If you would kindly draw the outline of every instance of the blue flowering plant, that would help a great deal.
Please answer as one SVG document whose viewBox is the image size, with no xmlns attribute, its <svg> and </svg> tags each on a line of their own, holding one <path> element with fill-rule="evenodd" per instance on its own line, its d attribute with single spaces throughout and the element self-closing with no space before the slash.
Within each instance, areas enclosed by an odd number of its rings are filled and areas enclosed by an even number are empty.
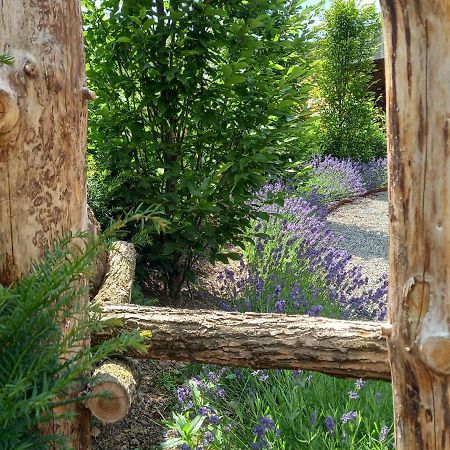
<svg viewBox="0 0 450 450">
<path fill-rule="evenodd" d="M 278 450 L 295 449 L 303 450 L 316 449 L 332 450 L 349 449 L 386 450 L 392 448 L 392 406 L 390 385 L 384 382 L 365 382 L 360 379 L 355 381 L 338 379 L 321 374 L 301 371 L 273 370 L 229 369 L 205 366 L 201 374 L 193 378 L 178 389 L 179 413 L 168 424 L 171 434 L 177 435 L 166 441 L 165 447 L 196 450 L 219 449 L 274 449 Z"/>
<path fill-rule="evenodd" d="M 344 199 L 358 196 L 373 191 L 387 188 L 387 163 L 386 158 L 377 158 L 373 159 L 368 162 L 356 161 L 348 158 L 342 159 L 331 156 L 317 157 L 309 163 L 306 180 L 299 184 L 296 184 L 296 190 L 303 196 L 317 204 L 330 205 L 337 201 Z M 302 179 L 305 175 L 302 171 Z"/>
<path fill-rule="evenodd" d="M 177 430 L 178 448 L 207 449 L 226 449 L 327 450 L 350 449 L 385 450 L 392 448 L 392 397 L 390 385 L 384 382 L 343 380 L 316 373 L 281 370 L 220 369 L 204 367 L 198 374 L 178 390 L 179 412 L 188 421 L 196 421 L 195 439 L 186 439 L 175 419 L 166 423 L 171 430 Z M 349 319 L 382 320 L 386 317 L 387 276 L 370 282 L 362 273 L 362 268 L 352 263 L 350 255 L 338 249 L 340 243 L 327 226 L 327 207 L 332 196 L 322 196 L 312 189 L 302 194 L 292 183 L 278 182 L 266 186 L 256 197 L 257 202 L 269 195 L 281 195 L 285 197 L 284 205 L 261 206 L 262 211 L 270 215 L 267 221 L 255 221 L 248 237 L 253 236 L 253 245 L 247 246 L 239 263 L 225 269 L 217 278 L 222 285 L 220 304 L 226 310 L 287 314 L 303 314 Z M 369 163 L 353 163 L 330 158 L 315 165 L 318 172 L 332 174 L 332 168 L 340 165 L 342 177 L 350 180 L 342 191 L 360 192 L 382 186 L 385 162 L 379 160 Z"/>
</svg>

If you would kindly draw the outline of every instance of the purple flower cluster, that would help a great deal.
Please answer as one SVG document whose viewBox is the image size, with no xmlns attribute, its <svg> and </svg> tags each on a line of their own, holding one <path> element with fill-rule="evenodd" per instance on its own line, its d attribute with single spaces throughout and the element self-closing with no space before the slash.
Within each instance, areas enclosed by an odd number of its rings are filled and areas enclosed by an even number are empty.
<svg viewBox="0 0 450 450">
<path fill-rule="evenodd" d="M 350 159 L 340 159 L 330 156 L 326 156 L 328 157 L 315 159 L 312 163 L 313 168 L 312 172 L 311 185 L 324 199 L 336 197 L 347 197 L 362 194 L 365 190 L 363 179 L 358 169 L 358 164 Z"/>
<path fill-rule="evenodd" d="M 311 162 L 312 168 L 308 182 L 307 187 L 312 193 L 307 197 L 310 202 L 328 205 L 334 201 L 363 194 L 363 193 L 387 186 L 387 165 L 386 158 L 381 158 L 375 159 L 367 163 L 355 161 L 350 159 L 341 159 L 330 156 L 323 158 L 317 158 Z"/>
<path fill-rule="evenodd" d="M 262 416 L 258 423 L 254 428 L 253 432 L 255 440 L 250 447 L 253 450 L 258 450 L 268 448 L 269 444 L 266 438 L 266 435 L 269 430 L 274 430 L 277 435 L 279 431 L 275 429 L 275 425 L 273 420 L 269 417 Z"/>
<path fill-rule="evenodd" d="M 378 439 L 380 442 L 384 442 L 385 441 L 387 437 L 389 432 L 389 428 L 387 426 L 383 426 L 380 431 L 380 433 Z"/>
<path fill-rule="evenodd" d="M 347 413 L 346 413 L 341 416 L 341 421 L 344 425 L 345 424 L 348 422 L 353 421 L 357 419 L 358 415 L 357 411 L 352 411 Z"/>
<path fill-rule="evenodd" d="M 362 268 L 351 263 L 351 255 L 336 248 L 338 241 L 332 234 L 327 225 L 325 208 L 310 203 L 302 197 L 290 197 L 285 200 L 284 207 L 267 206 L 263 209 L 274 214 L 270 220 L 256 225 L 264 237 L 256 237 L 254 255 L 250 254 L 248 264 L 241 263 L 239 273 L 222 276 L 224 283 L 223 291 L 227 310 L 232 310 L 287 313 L 302 313 L 315 316 L 324 314 L 344 318 L 361 318 L 375 320 L 383 320 L 386 312 L 387 276 L 383 276 L 376 284 L 375 288 L 369 287 L 369 280 L 362 275 Z"/>
<path fill-rule="evenodd" d="M 193 404 L 192 397 L 192 390 L 190 386 L 181 386 L 177 388 L 177 396 L 178 402 L 180 406 L 184 410 L 186 410 L 192 408 Z"/>
<path fill-rule="evenodd" d="M 361 174 L 366 191 L 370 191 L 381 188 L 387 187 L 387 162 L 386 158 L 377 158 L 367 163 L 362 162 L 358 163 L 358 169 Z"/>
</svg>

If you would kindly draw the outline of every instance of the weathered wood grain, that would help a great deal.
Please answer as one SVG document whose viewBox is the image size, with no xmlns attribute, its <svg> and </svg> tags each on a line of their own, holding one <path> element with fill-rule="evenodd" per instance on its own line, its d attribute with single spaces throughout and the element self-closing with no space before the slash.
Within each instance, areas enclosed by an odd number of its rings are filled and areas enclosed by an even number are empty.
<svg viewBox="0 0 450 450">
<path fill-rule="evenodd" d="M 449 298 L 450 276 L 450 24 L 450 2 L 439 0 L 410 1 L 406 0 L 381 0 L 384 17 L 389 151 L 390 241 L 389 317 L 392 323 L 392 334 L 388 344 L 392 366 L 396 435 L 396 449 L 450 449 L 450 329 L 450 303 Z"/>
<path fill-rule="evenodd" d="M 80 0 L 2 0 L 0 10 L 0 53 L 10 54 L 15 59 L 12 66 L 0 65 L 0 283 L 7 285 L 27 274 L 32 261 L 39 257 L 59 237 L 69 232 L 86 229 L 87 221 L 85 148 L 86 150 L 87 106 L 82 90 L 86 83 L 80 7 Z M 50 425 L 46 432 L 60 432 L 70 437 L 70 445 L 77 450 L 90 448 L 89 416 L 86 409 L 76 406 L 64 406 L 59 411 L 81 413 L 77 421 L 61 421 Z M 63 330 L 69 330 L 73 322 L 62 323 Z M 88 299 L 79 298 L 81 304 Z M 71 395 L 78 395 L 75 388 Z"/>
</svg>

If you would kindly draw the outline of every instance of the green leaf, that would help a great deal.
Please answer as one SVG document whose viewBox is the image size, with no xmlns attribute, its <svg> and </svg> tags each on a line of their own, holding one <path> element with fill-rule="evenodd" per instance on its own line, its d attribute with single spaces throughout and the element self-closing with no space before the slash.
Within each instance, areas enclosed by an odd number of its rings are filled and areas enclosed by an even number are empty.
<svg viewBox="0 0 450 450">
<path fill-rule="evenodd" d="M 161 448 L 163 449 L 167 449 L 175 447 L 178 447 L 185 443 L 185 442 L 183 439 L 179 438 L 172 438 L 168 440 L 161 444 Z"/>
<path fill-rule="evenodd" d="M 147 13 L 147 8 L 145 6 L 140 9 L 139 14 L 140 19 L 144 19 L 146 17 Z"/>
<path fill-rule="evenodd" d="M 117 39 L 117 42 L 123 42 L 127 43 L 131 42 L 131 39 L 129 37 L 125 36 L 122 36 Z"/>
<path fill-rule="evenodd" d="M 195 435 L 199 430 L 204 422 L 206 418 L 206 416 L 197 415 L 192 421 L 190 425 L 191 425 L 191 428 L 190 433 L 193 435 Z"/>
</svg>

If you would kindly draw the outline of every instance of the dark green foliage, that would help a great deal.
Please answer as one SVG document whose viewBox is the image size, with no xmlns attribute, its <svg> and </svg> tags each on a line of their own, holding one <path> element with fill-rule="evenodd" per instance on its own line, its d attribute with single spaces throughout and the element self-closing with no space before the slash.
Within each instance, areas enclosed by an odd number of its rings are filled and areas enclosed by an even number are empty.
<svg viewBox="0 0 450 450">
<path fill-rule="evenodd" d="M 373 59 L 377 49 L 382 32 L 380 18 L 374 6 L 358 6 L 356 0 L 335 0 L 332 6 L 325 14 L 325 21 L 323 25 L 323 35 L 319 45 L 319 55 L 320 59 L 318 84 L 321 101 L 320 109 L 321 127 L 320 131 L 321 149 L 324 154 L 340 157 L 349 157 L 354 159 L 368 161 L 375 157 L 383 156 L 386 152 L 386 146 L 382 113 L 376 109 L 374 95 L 370 90 L 374 68 Z"/>
<path fill-rule="evenodd" d="M 226 244 L 243 245 L 242 236 L 252 217 L 257 214 L 250 201 L 254 192 L 262 186 L 268 176 L 278 173 L 289 158 L 296 158 L 303 143 L 302 124 L 306 119 L 304 108 L 309 88 L 303 81 L 308 74 L 307 56 L 311 38 L 308 23 L 312 9 L 301 10 L 301 1 L 237 1 L 213 0 L 208 2 L 188 1 L 136 0 L 124 2 L 105 0 L 96 8 L 93 1 L 85 1 L 85 18 L 89 81 L 100 98 L 91 108 L 90 133 L 90 151 L 102 172 L 94 171 L 90 182 L 93 205 L 102 219 L 141 204 L 157 203 L 161 205 L 170 227 L 167 233 L 161 235 L 153 226 L 141 231 L 135 240 L 145 261 L 157 264 L 165 275 L 171 297 L 179 297 L 181 284 L 192 276 L 191 267 L 200 256 L 227 261 L 228 255 L 222 250 Z"/>
<path fill-rule="evenodd" d="M 95 318 L 95 307 L 81 310 L 77 305 L 77 299 L 88 294 L 88 287 L 81 280 L 89 275 L 92 263 L 97 254 L 105 248 L 105 237 L 111 236 L 111 232 L 125 224 L 121 222 L 115 224 L 102 239 L 95 240 L 83 232 L 61 240 L 36 264 L 29 275 L 11 287 L 0 286 L 0 446 L 1 450 L 44 449 L 52 442 L 65 443 L 61 436 L 40 436 L 36 427 L 57 417 L 52 409 L 61 404 L 86 400 L 88 394 L 69 400 L 62 400 L 74 382 L 83 382 L 94 364 L 113 353 L 119 353 L 130 347 L 140 350 L 144 348 L 144 337 L 138 333 L 124 334 L 91 348 L 80 348 L 78 344 L 92 332 L 100 329 L 100 325 Z M 63 336 L 61 329 L 61 322 L 77 319 L 76 325 Z"/>
</svg>

